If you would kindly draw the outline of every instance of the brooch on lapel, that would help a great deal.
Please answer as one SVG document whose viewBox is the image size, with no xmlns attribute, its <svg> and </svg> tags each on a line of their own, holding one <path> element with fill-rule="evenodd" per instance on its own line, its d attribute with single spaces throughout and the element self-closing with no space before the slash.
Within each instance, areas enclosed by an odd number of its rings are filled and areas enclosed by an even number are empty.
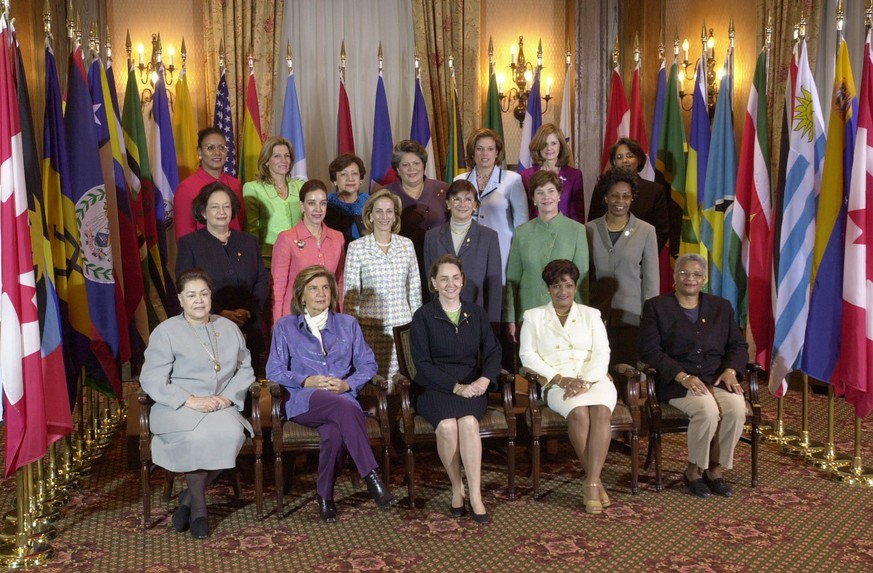
<svg viewBox="0 0 873 573">
<path fill-rule="evenodd" d="M 305 241 L 303 240 L 295 240 L 296 244 L 299 249 L 303 249 L 305 246 Z"/>
</svg>

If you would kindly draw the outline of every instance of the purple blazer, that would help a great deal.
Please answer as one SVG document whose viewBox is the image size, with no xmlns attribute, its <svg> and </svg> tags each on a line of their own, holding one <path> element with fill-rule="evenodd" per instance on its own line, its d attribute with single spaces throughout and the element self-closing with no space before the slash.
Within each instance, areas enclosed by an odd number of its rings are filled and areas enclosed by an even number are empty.
<svg viewBox="0 0 873 573">
<path fill-rule="evenodd" d="M 559 205 L 559 209 L 565 216 L 582 224 L 586 223 L 585 212 L 585 201 L 582 172 L 578 169 L 566 165 L 560 168 L 559 175 L 563 189 Z M 540 170 L 541 166 L 535 165 L 521 172 L 522 181 L 528 195 L 530 220 L 537 216 L 537 209 L 533 206 L 530 185 L 530 181 L 533 175 Z"/>
</svg>

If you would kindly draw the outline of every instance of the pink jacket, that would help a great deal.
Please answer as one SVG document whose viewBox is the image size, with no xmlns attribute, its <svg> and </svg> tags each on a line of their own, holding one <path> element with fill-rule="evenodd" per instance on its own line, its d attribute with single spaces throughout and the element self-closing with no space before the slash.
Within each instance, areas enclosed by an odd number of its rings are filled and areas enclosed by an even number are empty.
<svg viewBox="0 0 873 573">
<path fill-rule="evenodd" d="M 273 248 L 271 267 L 273 283 L 273 299 L 272 316 L 274 325 L 280 317 L 291 313 L 291 305 L 293 298 L 293 285 L 298 272 L 311 265 L 322 265 L 336 276 L 338 283 L 338 297 L 343 291 L 344 249 L 344 238 L 342 233 L 323 225 L 320 249 L 316 238 L 309 232 L 302 219 L 296 226 L 279 234 Z"/>
</svg>

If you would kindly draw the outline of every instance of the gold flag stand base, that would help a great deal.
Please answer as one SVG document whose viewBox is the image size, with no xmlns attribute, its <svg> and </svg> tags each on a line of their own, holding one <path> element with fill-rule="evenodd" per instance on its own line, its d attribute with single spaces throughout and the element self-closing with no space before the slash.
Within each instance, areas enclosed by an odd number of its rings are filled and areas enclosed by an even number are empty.
<svg viewBox="0 0 873 573">
<path fill-rule="evenodd" d="M 41 566 L 56 556 L 54 549 L 49 544 L 44 546 L 26 547 L 23 550 L 17 547 L 13 547 L 13 555 L 0 555 L 0 563 L 3 563 L 7 569 L 27 569 Z"/>
<path fill-rule="evenodd" d="M 767 431 L 761 428 L 761 437 L 762 441 L 772 443 L 779 445 L 783 445 L 800 439 L 800 434 L 796 431 L 785 429 L 783 420 L 784 408 L 784 401 L 782 397 L 776 398 L 777 406 L 777 418 Z"/>
<path fill-rule="evenodd" d="M 832 475 L 835 480 L 851 485 L 857 485 L 873 487 L 873 468 L 865 467 L 863 464 L 861 454 L 861 418 L 856 416 L 854 424 L 854 452 L 853 463 L 851 467 L 841 467 L 833 470 Z"/>
<path fill-rule="evenodd" d="M 807 456 L 807 462 L 814 465 L 817 468 L 823 471 L 832 471 L 837 468 L 847 466 L 852 464 L 852 458 L 848 456 L 836 452 L 834 441 L 835 407 L 835 393 L 832 385 L 828 383 L 827 416 L 828 416 L 827 443 L 822 451 L 810 452 Z"/>
<path fill-rule="evenodd" d="M 800 435 L 800 440 L 796 442 L 790 442 L 782 445 L 782 451 L 787 454 L 805 457 L 807 457 L 814 453 L 825 451 L 825 445 L 822 443 L 810 440 L 808 431 L 802 431 Z"/>
</svg>

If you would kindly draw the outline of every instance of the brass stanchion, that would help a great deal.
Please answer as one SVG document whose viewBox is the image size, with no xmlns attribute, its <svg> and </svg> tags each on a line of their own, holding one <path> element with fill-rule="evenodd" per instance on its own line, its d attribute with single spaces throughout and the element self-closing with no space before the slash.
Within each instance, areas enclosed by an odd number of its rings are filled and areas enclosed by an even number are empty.
<svg viewBox="0 0 873 573">
<path fill-rule="evenodd" d="M 836 452 L 835 448 L 834 439 L 835 432 L 834 428 L 835 420 L 835 396 L 833 386 L 828 383 L 828 417 L 827 442 L 824 449 L 821 451 L 811 453 L 807 456 L 807 460 L 818 468 L 825 471 L 829 471 L 835 468 L 850 465 L 852 462 L 852 458 Z"/>
<path fill-rule="evenodd" d="M 32 492 L 32 469 L 29 465 L 19 469 L 16 473 L 16 501 L 17 519 L 13 545 L 5 550 L 0 555 L 0 562 L 10 569 L 20 569 L 38 566 L 55 557 L 54 550 L 43 535 L 34 537 L 32 533 L 30 508 Z"/>
<path fill-rule="evenodd" d="M 61 452 L 60 459 L 57 470 L 57 487 L 65 491 L 73 489 L 77 486 L 79 475 L 74 467 L 73 450 L 73 439 L 74 429 L 72 433 L 64 437 L 63 442 L 63 447 L 60 447 Z"/>
<path fill-rule="evenodd" d="M 808 428 L 809 418 L 809 380 L 805 373 L 802 378 L 802 427 L 799 441 L 787 443 L 782 445 L 783 451 L 792 455 L 807 456 L 812 453 L 823 451 L 825 448 L 824 444 L 810 440 Z"/>
<path fill-rule="evenodd" d="M 863 466 L 861 454 L 861 418 L 855 416 L 854 437 L 855 442 L 854 449 L 854 457 L 852 466 L 839 467 L 834 469 L 832 475 L 838 481 L 852 485 L 864 485 L 869 487 L 873 487 L 873 468 Z"/>
<path fill-rule="evenodd" d="M 781 445 L 794 441 L 799 440 L 800 436 L 796 431 L 785 429 L 784 424 L 784 398 L 776 397 L 777 407 L 777 417 L 772 427 L 771 432 L 765 433 L 762 430 L 762 440 Z"/>
</svg>

